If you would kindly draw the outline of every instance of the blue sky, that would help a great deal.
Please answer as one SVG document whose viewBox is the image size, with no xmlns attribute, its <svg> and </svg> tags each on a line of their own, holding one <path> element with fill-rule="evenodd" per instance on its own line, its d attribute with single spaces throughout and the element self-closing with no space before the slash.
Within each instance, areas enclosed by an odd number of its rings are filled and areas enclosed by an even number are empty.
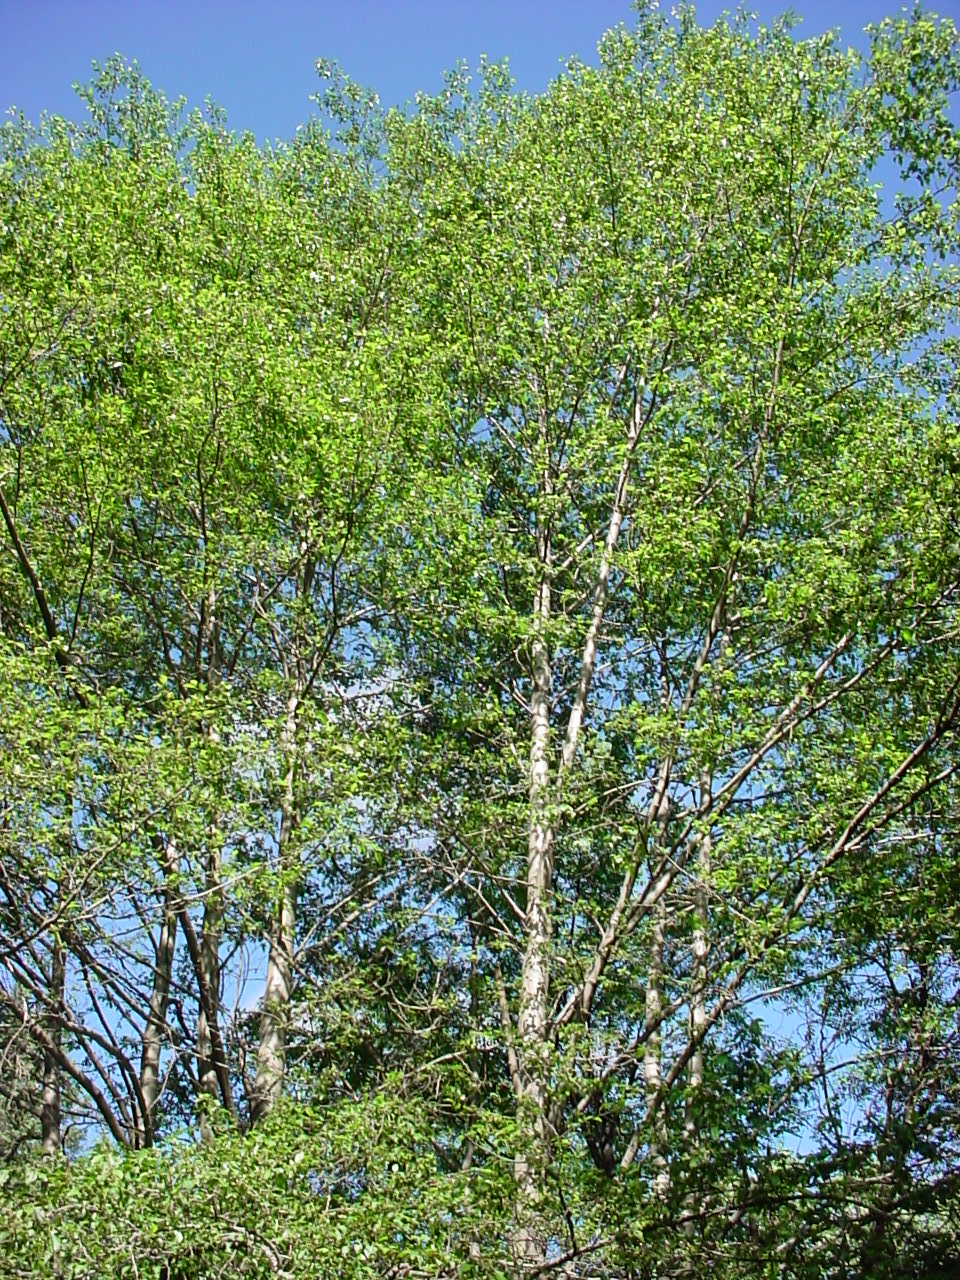
<svg viewBox="0 0 960 1280">
<path fill-rule="evenodd" d="M 252 131 L 260 141 L 289 137 L 312 110 L 309 96 L 318 86 L 313 64 L 318 57 L 335 58 L 354 79 L 377 90 L 384 104 L 403 103 L 418 90 L 437 91 L 442 72 L 464 57 L 474 66 L 482 52 L 495 59 L 507 54 L 519 86 L 532 91 L 543 89 L 571 53 L 593 62 L 598 36 L 617 21 L 633 21 L 629 0 L 337 0 L 233 0 L 0 0 L 0 114 L 14 104 L 35 120 L 43 109 L 76 118 L 80 109 L 70 85 L 89 79 L 91 62 L 116 52 L 138 59 L 146 75 L 171 98 L 183 93 L 196 106 L 208 95 L 225 107 L 232 128 Z M 861 45 L 863 25 L 899 10 L 901 0 L 797 0 L 802 36 L 839 26 L 844 42 Z M 783 12 L 787 3 L 758 0 L 751 7 L 767 22 Z M 730 4 L 714 0 L 696 6 L 701 22 L 710 23 Z M 960 15 L 960 0 L 928 0 L 929 7 L 956 18 Z"/>
</svg>

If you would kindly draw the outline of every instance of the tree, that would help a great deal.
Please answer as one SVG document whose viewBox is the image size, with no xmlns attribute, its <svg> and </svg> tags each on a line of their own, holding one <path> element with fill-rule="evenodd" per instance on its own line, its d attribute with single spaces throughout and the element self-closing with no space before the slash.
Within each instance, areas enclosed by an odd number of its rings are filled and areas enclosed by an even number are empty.
<svg viewBox="0 0 960 1280">
<path fill-rule="evenodd" d="M 781 26 L 752 38 L 743 22 L 698 32 L 689 16 L 674 30 L 653 18 L 604 39 L 600 72 L 576 66 L 543 100 L 517 99 L 495 67 L 460 111 L 432 103 L 411 126 L 401 162 L 420 173 L 429 294 L 423 317 L 449 348 L 449 416 L 438 437 L 449 474 L 464 473 L 462 504 L 434 527 L 454 572 L 420 624 L 428 674 L 443 671 L 434 699 L 453 698 L 446 752 L 467 751 L 468 811 L 427 821 L 454 847 L 457 878 L 476 888 L 474 910 L 501 935 L 487 962 L 500 998 L 517 1107 L 513 1151 L 518 1201 L 514 1259 L 541 1266 L 567 1240 L 571 1251 L 613 1236 L 578 1197 L 581 1165 L 563 1185 L 564 1150 L 587 1152 L 605 1173 L 635 1169 L 649 1206 L 701 1252 L 743 1210 L 726 1162 L 703 1150 L 721 1087 L 707 1052 L 723 1022 L 771 987 L 817 989 L 830 907 L 858 858 L 884 859 L 896 823 L 953 773 L 958 671 L 951 631 L 956 577 L 953 502 L 933 463 L 954 426 L 941 369 L 952 360 L 956 153 L 945 105 L 957 68 L 952 29 L 920 19 L 879 28 L 868 68 L 827 39 L 797 44 Z M 885 212 L 870 175 L 889 149 L 918 188 Z M 757 1045 L 755 1023 L 745 1051 L 762 1054 L 757 1089 L 789 1091 L 804 1068 Z M 847 984 L 858 967 L 847 936 L 835 944 Z M 748 1073 L 749 1062 L 720 1036 L 727 1072 Z"/>
<path fill-rule="evenodd" d="M 167 1276 L 232 1265 L 242 1244 L 253 1270 L 337 1269 L 341 1274 L 874 1275 L 948 1272 L 958 1257 L 955 810 L 960 663 L 957 641 L 957 132 L 947 111 L 960 74 L 956 29 L 919 13 L 875 28 L 869 57 L 735 17 L 709 29 L 641 7 L 635 29 L 607 32 L 595 70 L 576 63 L 539 98 L 516 94 L 504 67 L 483 64 L 476 93 L 464 67 L 404 115 L 321 64 L 329 137 L 317 121 L 277 152 L 229 136 L 217 112 L 185 121 L 129 67 L 111 62 L 89 94 L 92 126 L 7 127 L 0 409 L 5 560 L 0 565 L 4 700 L 26 708 L 4 724 L 2 1020 L 19 1074 L 32 1062 L 50 1136 L 60 1073 L 122 1147 L 148 1147 L 198 1112 L 205 1150 L 87 1156 L 28 1180 L 29 1163 L 6 1175 L 16 1213 L 5 1247 L 23 1269 L 35 1222 L 81 1275 L 136 1265 Z M 121 1225 L 92 1251 L 73 1237 L 91 1178 L 104 1216 Z M 177 1203 L 177 1227 L 136 1218 L 140 1182 Z M 261 1007 L 244 1011 L 239 971 L 251 960 L 266 967 Z M 251 1183 L 280 1192 L 253 1216 L 236 1198 Z M 177 1190 L 200 1180 L 212 1193 L 208 1217 Z M 120 228 L 106 245 L 96 209 Z"/>
<path fill-rule="evenodd" d="M 383 500 L 384 469 L 377 437 L 399 407 L 388 378 L 343 430 L 343 409 L 382 361 L 372 280 L 360 201 L 350 202 L 351 166 L 304 140 L 269 167 L 250 142 L 230 139 L 216 115 L 187 122 L 130 67 L 113 59 L 86 95 L 93 121 L 84 133 L 54 121 L 38 140 L 21 124 L 8 129 L 10 319 L 3 414 L 12 491 L 4 507 L 10 555 L 4 614 L 11 652 L 7 688 L 37 691 L 54 755 L 24 790 L 21 762 L 37 751 L 38 710 L 10 720 L 9 846 L 12 877 L 25 843 L 66 841 L 69 851 L 43 854 L 28 884 L 5 885 L 11 909 L 23 914 L 7 956 L 12 1001 L 31 939 L 47 940 L 60 923 L 58 866 L 70 865 L 83 934 L 66 943 L 95 1029 L 74 1009 L 67 1020 L 94 1069 L 82 1084 L 117 1140 L 151 1146 L 161 1092 L 173 1097 L 180 1079 L 203 1105 L 237 1111 L 233 1075 L 240 1073 L 242 1101 L 262 1110 L 278 1087 L 283 1064 L 276 973 L 291 956 L 296 869 L 291 852 L 291 757 L 304 715 L 313 715 L 316 743 L 340 686 L 358 678 L 342 647 L 367 608 L 351 574 L 365 554 L 357 534 L 376 479 Z M 222 1019 L 224 946 L 241 949 L 271 938 L 257 1077 L 247 1078 Z M 350 228 L 305 200 L 314 181 L 327 185 L 330 205 L 352 204 L 356 224 Z M 314 799 L 335 789 L 336 750 L 329 750 L 319 779 L 296 778 Z M 52 801 L 53 764 L 61 766 L 61 794 Z M 279 868 L 268 870 L 264 858 L 277 843 Z M 177 982 L 178 934 L 187 968 Z M 49 1004 L 37 971 L 33 997 Z M 197 1009 L 194 1027 L 182 1004 L 187 996 Z"/>
</svg>

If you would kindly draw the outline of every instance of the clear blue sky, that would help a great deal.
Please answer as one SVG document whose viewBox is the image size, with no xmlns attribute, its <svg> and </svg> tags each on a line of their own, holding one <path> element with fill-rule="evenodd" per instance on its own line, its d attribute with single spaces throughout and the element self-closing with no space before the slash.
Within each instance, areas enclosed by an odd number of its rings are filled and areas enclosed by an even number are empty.
<svg viewBox="0 0 960 1280">
<path fill-rule="evenodd" d="M 318 57 L 337 59 L 354 79 L 377 90 L 384 104 L 403 103 L 418 90 L 437 91 L 442 71 L 464 57 L 475 67 L 479 55 L 508 56 L 519 86 L 532 91 L 543 89 L 571 53 L 593 62 L 598 36 L 615 22 L 633 20 L 629 0 L 305 0 L 85 0 L 0 0 L 0 114 L 15 104 L 34 120 L 43 109 L 76 118 L 80 110 L 70 85 L 89 79 L 91 62 L 116 52 L 138 59 L 146 75 L 171 98 L 183 93 L 196 106 L 208 95 L 225 107 L 232 128 L 253 131 L 259 140 L 289 137 L 312 110 L 308 95 L 318 87 L 313 64 Z M 902 0 L 796 0 L 802 36 L 839 26 L 844 42 L 860 45 L 863 25 L 899 10 Z M 767 22 L 780 14 L 788 4 L 759 0 L 750 6 Z M 714 0 L 697 6 L 701 22 L 708 23 L 732 3 Z M 931 9 L 958 18 L 960 0 L 926 0 Z"/>
</svg>

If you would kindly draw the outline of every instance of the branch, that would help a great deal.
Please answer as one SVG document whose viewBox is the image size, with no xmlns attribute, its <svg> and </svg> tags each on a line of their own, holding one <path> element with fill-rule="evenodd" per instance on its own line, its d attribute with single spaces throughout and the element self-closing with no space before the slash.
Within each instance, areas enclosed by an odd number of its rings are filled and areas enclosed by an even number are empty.
<svg viewBox="0 0 960 1280">
<path fill-rule="evenodd" d="M 10 509 L 0 487 L 0 509 L 22 570 L 30 582 L 48 640 L 53 650 L 56 662 L 61 671 L 67 674 L 70 667 L 68 655 L 59 643 L 59 631 L 48 602 L 43 586 L 20 538 Z M 68 676 L 68 682 L 81 707 L 87 708 L 87 698 Z"/>
<path fill-rule="evenodd" d="M 737 990 L 765 953 L 783 937 L 825 872 L 850 850 L 859 846 L 863 838 L 852 839 L 877 807 L 905 776 L 954 725 L 960 712 L 960 671 L 947 692 L 944 707 L 933 728 L 861 806 L 849 821 L 821 862 L 806 877 L 775 928 L 762 939 L 757 949 L 747 957 L 728 983 L 696 1036 L 691 1036 L 664 1079 L 656 1095 L 650 1102 L 640 1123 L 635 1129 L 621 1162 L 621 1169 L 625 1171 L 633 1162 L 639 1148 L 641 1131 L 654 1115 L 711 1028 L 735 1002 Z M 911 798 L 926 793 L 932 784 L 927 779 Z M 934 782 L 953 775 L 953 768 L 938 774 Z M 891 813 L 899 813 L 903 806 L 898 805 Z"/>
<path fill-rule="evenodd" d="M 215 1068 L 224 1106 L 235 1121 L 236 1114 L 223 1042 L 220 1033 L 218 1020 L 203 969 L 200 945 L 189 912 L 185 906 L 180 906 L 178 913 L 184 932 L 198 985 L 201 1004 L 209 1027 Z"/>
</svg>

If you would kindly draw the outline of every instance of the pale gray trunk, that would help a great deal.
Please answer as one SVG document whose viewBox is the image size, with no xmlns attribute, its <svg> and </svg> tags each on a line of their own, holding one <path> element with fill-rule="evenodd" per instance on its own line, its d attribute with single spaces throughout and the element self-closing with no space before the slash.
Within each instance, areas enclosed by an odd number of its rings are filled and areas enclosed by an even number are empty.
<svg viewBox="0 0 960 1280">
<path fill-rule="evenodd" d="M 549 953 L 552 928 L 551 901 L 554 853 L 554 832 L 550 810 L 550 725 L 552 694 L 551 657 L 546 633 L 551 611 L 550 559 L 551 549 L 549 534 L 541 529 L 537 538 L 541 575 L 534 606 L 530 708 L 531 734 L 529 773 L 529 800 L 528 861 L 526 881 L 525 946 L 521 974 L 518 1028 L 518 1042 L 522 1087 L 517 1110 L 521 1136 L 514 1163 L 517 1198 L 517 1224 L 513 1240 L 514 1257 L 519 1265 L 542 1262 L 546 1254 L 546 1241 L 540 1225 L 543 1177 L 549 1158 L 550 1135 L 546 1112 L 549 1071 Z"/>
<path fill-rule="evenodd" d="M 659 1199 L 664 1199 L 669 1191 L 670 1175 L 666 1156 L 667 1144 L 665 1113 L 661 1100 L 662 1074 L 663 963 L 667 918 L 666 889 L 658 895 L 653 906 L 645 1010 L 644 1074 L 647 1107 L 651 1117 L 651 1134 L 649 1148 L 654 1194 Z M 654 796 L 656 829 L 654 865 L 660 864 L 666 848 L 666 836 L 670 810 L 666 787 L 669 766 L 665 764 L 661 772 L 662 783 Z M 661 638 L 660 713 L 666 717 L 670 706 L 670 687 L 666 666 L 665 641 Z"/>
<path fill-rule="evenodd" d="M 154 1141 L 156 1108 L 159 1097 L 159 1068 L 161 1053 L 167 1030 L 166 1018 L 176 945 L 178 902 L 175 882 L 177 871 L 177 854 L 175 841 L 171 838 L 164 842 L 163 851 L 164 892 L 161 927 L 157 944 L 148 1017 L 143 1035 L 140 1071 L 140 1085 L 144 1110 L 141 1133 L 137 1136 L 141 1145 L 150 1147 Z"/>
<path fill-rule="evenodd" d="M 530 816 L 526 889 L 525 946 L 521 976 L 518 1040 L 521 1088 L 519 1103 L 520 1132 L 526 1135 L 525 1146 L 516 1154 L 517 1224 L 513 1244 L 517 1264 L 542 1264 L 546 1257 L 546 1240 L 539 1226 L 543 1176 L 550 1157 L 552 1127 L 548 1113 L 550 976 L 549 967 L 552 926 L 552 887 L 556 834 L 551 806 L 550 752 L 552 697 L 552 663 L 547 632 L 551 614 L 552 547 L 548 523 L 540 522 L 537 534 L 537 553 L 541 577 L 534 605 L 530 710 L 531 728 L 529 791 Z M 591 614 L 582 652 L 579 678 L 562 745 L 556 780 L 557 792 L 566 773 L 573 767 L 591 685 L 607 599 L 613 557 L 623 521 L 631 462 L 644 417 L 639 398 L 634 406 L 593 595 Z M 539 441 L 542 457 L 541 491 L 548 498 L 553 491 L 547 411 L 540 408 Z M 625 364 L 618 381 L 618 391 L 628 369 Z"/>
<path fill-rule="evenodd" d="M 706 994 L 707 990 L 707 960 L 709 945 L 707 907 L 707 884 L 710 868 L 711 838 L 708 832 L 700 841 L 697 864 L 697 881 L 694 893 L 693 935 L 691 946 L 692 966 L 690 1004 L 690 1033 L 695 1047 L 690 1059 L 688 1071 L 689 1094 L 686 1119 L 687 1133 L 696 1138 L 698 1131 L 696 1091 L 702 1086 L 704 1071 L 703 1039 L 707 1022 Z"/>
<path fill-rule="evenodd" d="M 257 1070 L 251 1118 L 256 1121 L 270 1111 L 281 1093 L 285 1071 L 285 1034 L 292 990 L 296 923 L 296 885 L 294 861 L 291 852 L 291 843 L 298 819 L 296 800 L 296 738 L 299 691 L 293 690 L 288 699 L 282 737 L 282 747 L 285 764 L 278 845 L 279 896 L 271 923 L 265 988 L 260 1019 Z"/>
<path fill-rule="evenodd" d="M 549 616 L 550 602 L 550 585 L 544 580 L 538 595 L 538 629 L 533 642 L 533 675 L 531 695 L 531 737 L 529 791 L 530 810 L 525 925 L 526 942 L 521 981 L 519 1027 L 521 1047 L 538 1057 L 537 1047 L 543 1040 L 546 1030 L 549 994 L 549 946 L 551 931 L 550 895 L 553 871 L 554 833 L 549 810 L 550 760 L 551 663 L 542 628 Z"/>
<path fill-rule="evenodd" d="M 663 957 L 666 933 L 666 896 L 660 896 L 653 908 L 645 1007 L 645 1036 L 643 1065 L 647 1105 L 652 1111 L 649 1150 L 655 1196 L 665 1198 L 669 1189 L 670 1177 L 666 1156 L 667 1140 L 664 1111 L 657 1099 L 662 1086 L 661 1063 L 661 1021 L 663 1014 Z"/>
<path fill-rule="evenodd" d="M 708 888 L 712 847 L 711 835 L 707 830 L 698 844 L 691 949 L 690 1031 L 694 1047 L 688 1066 L 688 1091 L 684 1123 L 685 1138 L 688 1150 L 699 1143 L 700 1121 L 700 1092 L 704 1076 L 704 1057 L 703 1040 L 707 1025 L 707 961 L 709 945 L 708 928 Z M 688 1239 L 695 1235 L 696 1225 L 693 1215 L 699 1213 L 701 1206 L 693 1194 L 686 1199 L 688 1216 L 683 1226 Z M 712 781 L 708 774 L 701 781 L 701 812 L 709 812 Z"/>
<path fill-rule="evenodd" d="M 62 1139 L 61 1128 L 61 1069 L 56 1050 L 60 1049 L 62 1038 L 61 1012 L 63 1004 L 65 973 L 65 961 L 63 948 L 54 940 L 51 957 L 50 1000 L 52 1010 L 47 1019 L 48 1034 L 52 1045 L 44 1050 L 41 1105 L 41 1145 L 44 1156 L 52 1157 L 59 1153 Z"/>
</svg>

